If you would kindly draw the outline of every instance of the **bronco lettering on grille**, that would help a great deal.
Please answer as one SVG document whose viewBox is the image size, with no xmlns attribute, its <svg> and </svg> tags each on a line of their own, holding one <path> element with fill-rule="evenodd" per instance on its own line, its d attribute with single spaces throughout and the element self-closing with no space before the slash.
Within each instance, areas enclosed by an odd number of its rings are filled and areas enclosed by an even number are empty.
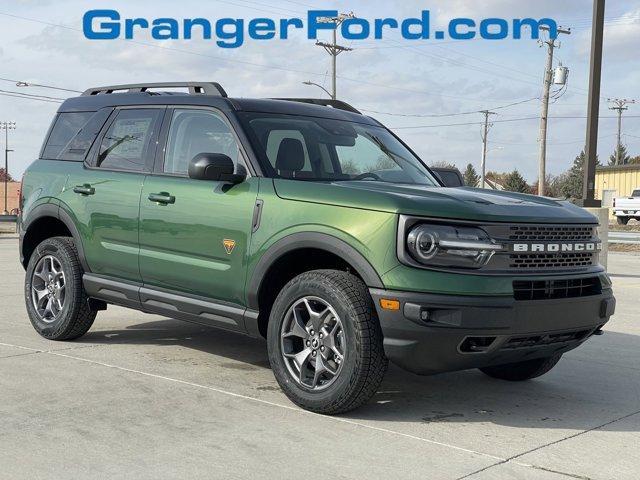
<svg viewBox="0 0 640 480">
<path fill-rule="evenodd" d="M 601 242 L 582 242 L 580 243 L 516 243 L 512 245 L 512 251 L 515 252 L 547 253 L 566 252 L 593 252 L 601 250 L 602 246 Z"/>
</svg>

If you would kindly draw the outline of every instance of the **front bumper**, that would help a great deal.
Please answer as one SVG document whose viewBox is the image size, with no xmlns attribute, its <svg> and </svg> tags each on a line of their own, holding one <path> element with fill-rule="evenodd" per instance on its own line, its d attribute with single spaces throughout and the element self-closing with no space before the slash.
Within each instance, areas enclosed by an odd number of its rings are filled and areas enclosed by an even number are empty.
<svg viewBox="0 0 640 480">
<path fill-rule="evenodd" d="M 383 332 L 385 353 L 390 360 L 406 370 L 421 374 L 431 374 L 511 363 L 563 353 L 577 347 L 602 327 L 615 311 L 615 299 L 610 289 L 604 289 L 601 294 L 583 297 L 548 300 L 519 300 L 506 296 L 491 297 L 444 295 L 374 289 L 370 289 Z M 400 303 L 399 310 L 385 310 L 379 305 L 382 299 L 397 299 Z"/>
</svg>

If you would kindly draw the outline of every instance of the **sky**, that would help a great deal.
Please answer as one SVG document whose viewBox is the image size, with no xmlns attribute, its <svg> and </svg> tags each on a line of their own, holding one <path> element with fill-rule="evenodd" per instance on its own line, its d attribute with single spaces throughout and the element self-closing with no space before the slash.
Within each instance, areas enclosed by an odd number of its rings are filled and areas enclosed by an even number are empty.
<svg viewBox="0 0 640 480">
<path fill-rule="evenodd" d="M 307 10 L 334 8 L 366 19 L 419 17 L 422 9 L 429 9 L 436 27 L 455 17 L 484 18 L 550 17 L 573 32 L 560 37 L 554 67 L 560 62 L 570 70 L 566 91 L 550 105 L 546 172 L 557 175 L 567 169 L 584 144 L 586 119 L 592 0 L 484 0 L 322 1 L 318 0 L 88 1 L 17 0 L 0 5 L 0 79 L 0 121 L 15 121 L 18 127 L 10 132 L 10 174 L 18 179 L 36 157 L 58 103 L 7 96 L 8 91 L 63 98 L 77 94 L 58 90 L 16 86 L 16 80 L 81 91 L 94 86 L 141 82 L 206 80 L 220 82 L 232 97 L 324 97 L 322 89 L 301 83 L 310 80 L 330 89 L 330 56 L 303 34 L 294 34 L 287 40 L 254 41 L 249 39 L 238 49 L 222 49 L 210 40 L 183 40 L 157 41 L 143 35 L 130 42 L 123 39 L 104 41 L 87 40 L 82 33 L 82 15 L 91 8 L 117 9 L 123 17 L 157 17 L 254 18 L 305 18 Z M 546 52 L 535 40 L 405 40 L 392 31 L 381 40 L 338 41 L 354 49 L 338 56 L 338 97 L 382 122 L 408 143 L 428 164 L 448 162 L 462 169 L 469 163 L 480 169 L 482 109 L 497 111 L 489 134 L 487 170 L 511 171 L 516 167 L 530 183 L 537 181 L 539 117 Z M 630 105 L 623 122 L 623 141 L 633 156 L 640 153 L 640 0 L 607 0 L 599 139 L 599 159 L 606 160 L 615 147 L 617 123 L 614 112 L 608 109 L 607 98 L 638 99 L 638 104 Z M 329 40 L 329 32 L 322 32 L 322 40 Z"/>
</svg>

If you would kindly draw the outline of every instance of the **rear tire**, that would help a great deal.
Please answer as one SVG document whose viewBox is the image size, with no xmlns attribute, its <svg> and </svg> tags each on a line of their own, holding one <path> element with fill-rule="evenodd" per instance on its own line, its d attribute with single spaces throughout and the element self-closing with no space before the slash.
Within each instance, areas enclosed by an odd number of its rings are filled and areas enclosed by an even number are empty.
<svg viewBox="0 0 640 480">
<path fill-rule="evenodd" d="M 347 412 L 364 404 L 376 393 L 389 364 L 384 354 L 382 333 L 373 303 L 365 284 L 358 278 L 350 273 L 333 270 L 317 270 L 304 273 L 291 280 L 280 292 L 272 308 L 268 328 L 268 343 L 269 359 L 276 379 L 284 392 L 292 402 L 307 410 L 324 414 L 335 414 Z"/>
<path fill-rule="evenodd" d="M 493 378 L 510 381 L 523 381 L 535 378 L 545 374 L 551 370 L 559 361 L 563 354 L 559 354 L 554 356 L 497 366 L 480 368 L 480 371 Z"/>
<path fill-rule="evenodd" d="M 73 340 L 85 334 L 93 324 L 97 311 L 91 310 L 82 281 L 83 271 L 76 248 L 71 237 L 54 237 L 45 240 L 37 246 L 28 263 L 25 281 L 25 303 L 30 320 L 35 330 L 43 337 L 52 340 Z"/>
<path fill-rule="evenodd" d="M 630 217 L 627 217 L 617 216 L 617 223 L 621 225 L 627 225 L 630 220 Z"/>
</svg>

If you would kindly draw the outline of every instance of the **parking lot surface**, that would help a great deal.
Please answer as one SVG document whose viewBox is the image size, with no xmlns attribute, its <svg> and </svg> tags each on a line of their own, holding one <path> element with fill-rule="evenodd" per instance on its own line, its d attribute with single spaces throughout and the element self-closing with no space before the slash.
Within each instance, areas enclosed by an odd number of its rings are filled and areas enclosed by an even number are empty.
<svg viewBox="0 0 640 480">
<path fill-rule="evenodd" d="M 501 382 L 473 370 L 422 378 L 391 367 L 381 388 L 369 404 L 350 414 L 330 418 L 298 409 L 282 394 L 269 369 L 265 342 L 113 306 L 99 313 L 91 332 L 75 342 L 51 342 L 40 338 L 30 326 L 23 300 L 24 272 L 18 261 L 16 238 L 0 235 L 0 478 L 15 479 L 168 479 L 345 478 L 496 479 L 638 479 L 640 467 L 640 255 L 611 253 L 608 263 L 618 301 L 617 314 L 605 328 L 605 333 L 566 355 L 550 374 L 526 383 Z"/>
</svg>

